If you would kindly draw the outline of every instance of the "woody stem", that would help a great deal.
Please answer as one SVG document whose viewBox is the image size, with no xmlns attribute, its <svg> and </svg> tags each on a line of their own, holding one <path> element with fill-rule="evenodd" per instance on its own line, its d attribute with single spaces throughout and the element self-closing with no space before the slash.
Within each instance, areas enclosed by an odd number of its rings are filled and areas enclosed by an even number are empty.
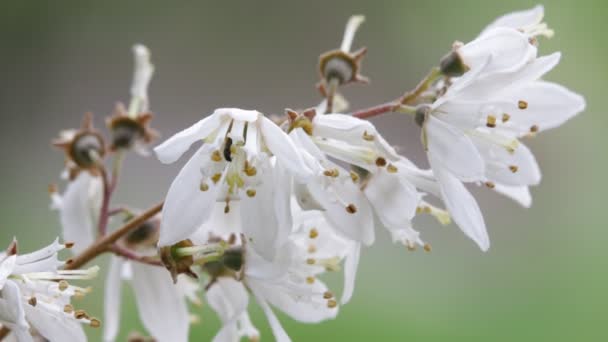
<svg viewBox="0 0 608 342">
<path fill-rule="evenodd" d="M 77 269 L 101 254 L 112 250 L 112 246 L 118 239 L 135 229 L 161 211 L 163 206 L 162 202 L 150 208 L 141 214 L 131 219 L 124 225 L 113 232 L 102 237 L 95 242 L 81 253 L 66 263 L 64 269 L 69 270 Z"/>
<path fill-rule="evenodd" d="M 363 119 L 369 118 L 390 112 L 394 112 L 402 106 L 411 106 L 420 98 L 422 94 L 430 88 L 442 75 L 439 68 L 435 67 L 421 80 L 415 88 L 407 92 L 401 97 L 393 101 L 357 111 L 352 113 L 352 116 Z"/>
</svg>

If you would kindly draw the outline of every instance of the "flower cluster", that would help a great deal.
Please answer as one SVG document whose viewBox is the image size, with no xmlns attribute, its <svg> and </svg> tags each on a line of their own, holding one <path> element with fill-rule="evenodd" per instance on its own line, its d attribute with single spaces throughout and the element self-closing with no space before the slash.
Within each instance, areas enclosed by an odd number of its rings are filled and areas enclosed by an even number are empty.
<svg viewBox="0 0 608 342">
<path fill-rule="evenodd" d="M 262 308 L 277 341 L 291 341 L 274 312 L 279 310 L 300 323 L 316 323 L 334 318 L 354 294 L 357 270 L 362 249 L 375 243 L 376 227 L 385 227 L 393 241 L 411 250 L 432 250 L 413 222 L 418 215 L 432 215 L 442 226 L 453 222 L 485 252 L 491 247 L 482 212 L 466 184 L 485 186 L 530 208 L 531 202 L 529 187 L 540 184 L 541 172 L 532 152 L 521 142 L 562 124 L 585 109 L 585 99 L 562 86 L 541 79 L 559 63 L 560 53 L 538 56 L 539 37 L 551 37 L 553 33 L 543 21 L 544 9 L 539 6 L 498 18 L 469 43 L 458 43 L 415 88 L 392 102 L 351 113 L 340 87 L 369 80 L 359 73 L 366 48 L 351 52 L 356 32 L 365 19 L 355 15 L 348 21 L 340 48 L 320 55 L 318 89 L 323 98 L 320 103 L 304 110 L 286 109 L 284 117 L 268 116 L 256 110 L 220 108 L 153 148 L 156 158 L 165 165 L 177 162 L 194 145 L 200 145 L 175 177 L 163 203 L 144 211 L 124 206 L 112 207 L 111 201 L 127 151 L 134 150 L 145 157 L 157 133 L 150 128 L 148 88 L 154 72 L 148 49 L 141 45 L 134 46 L 135 67 L 129 107 L 118 104 L 113 115 L 108 118 L 109 142 L 93 127 L 91 114 L 86 114 L 80 129 L 62 132 L 54 144 L 65 151 L 67 184 L 63 194 L 51 186 L 52 207 L 58 211 L 65 241 L 73 241 L 74 257 L 64 269 L 58 270 L 57 252 L 67 246 L 56 243 L 33 254 L 17 255 L 15 244 L 0 256 L 0 323 L 21 341 L 30 341 L 34 333 L 50 340 L 85 340 L 79 322 L 97 326 L 101 323 L 69 305 L 70 298 L 87 291 L 64 280 L 91 277 L 97 269 L 75 270 L 102 253 L 112 253 L 106 277 L 104 299 L 104 341 L 114 341 L 119 334 L 123 282 L 131 285 L 143 325 L 152 339 L 160 341 L 187 341 L 193 316 L 187 303 L 200 304 L 199 290 L 223 323 L 213 341 L 259 340 L 260 334 L 247 312 L 250 298 Z M 388 142 L 367 118 L 386 113 L 407 114 L 421 129 L 421 142 L 431 168 L 421 169 Z M 322 278 L 329 272 L 342 272 L 343 287 L 340 293 L 330 290 Z M 111 170 L 104 165 L 108 159 L 114 160 Z M 147 338 L 133 334 L 133 341 Z"/>
</svg>

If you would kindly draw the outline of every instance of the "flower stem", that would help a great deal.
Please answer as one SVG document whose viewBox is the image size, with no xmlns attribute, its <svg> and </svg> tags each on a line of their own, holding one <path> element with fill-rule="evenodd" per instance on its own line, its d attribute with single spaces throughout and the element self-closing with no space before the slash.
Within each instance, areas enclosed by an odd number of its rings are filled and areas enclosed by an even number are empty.
<svg viewBox="0 0 608 342">
<path fill-rule="evenodd" d="M 126 259 L 130 260 L 149 265 L 158 266 L 163 266 L 162 262 L 157 258 L 149 256 L 140 255 L 133 251 L 121 246 L 117 244 L 112 244 L 109 248 L 111 252 Z"/>
<path fill-rule="evenodd" d="M 365 119 L 369 118 L 390 112 L 395 112 L 413 105 L 417 99 L 435 83 L 442 75 L 439 68 L 435 67 L 425 76 L 414 89 L 410 90 L 397 100 L 392 101 L 372 107 L 353 112 L 351 115 L 358 118 Z"/>
<path fill-rule="evenodd" d="M 164 203 L 161 202 L 135 217 L 119 228 L 115 231 L 102 237 L 95 242 L 81 253 L 72 259 L 65 265 L 64 269 L 70 270 L 79 268 L 99 255 L 106 252 L 111 251 L 111 246 L 120 238 L 145 222 L 161 211 Z"/>
</svg>

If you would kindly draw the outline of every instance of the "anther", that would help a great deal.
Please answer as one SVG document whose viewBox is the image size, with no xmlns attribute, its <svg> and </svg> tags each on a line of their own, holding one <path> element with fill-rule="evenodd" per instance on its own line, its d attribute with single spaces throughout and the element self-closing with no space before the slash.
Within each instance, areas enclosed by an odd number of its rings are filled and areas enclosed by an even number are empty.
<svg viewBox="0 0 608 342">
<path fill-rule="evenodd" d="M 323 174 L 326 176 L 335 178 L 339 176 L 339 170 L 336 168 L 332 169 L 325 170 Z"/>
<path fill-rule="evenodd" d="M 37 302 L 37 298 L 36 297 L 32 297 L 28 300 L 28 304 L 30 304 L 32 306 L 36 306 Z"/>
<path fill-rule="evenodd" d="M 101 321 L 99 319 L 95 318 L 91 318 L 90 321 L 90 326 L 93 328 L 99 328 L 101 325 Z"/>
<path fill-rule="evenodd" d="M 519 101 L 518 102 L 518 107 L 520 110 L 524 110 L 527 109 L 528 105 L 529 104 L 525 101 L 521 100 Z"/>
<path fill-rule="evenodd" d="M 327 307 L 330 308 L 335 308 L 337 305 L 337 301 L 332 299 L 331 299 L 327 301 Z"/>
<path fill-rule="evenodd" d="M 69 249 L 73 247 L 75 243 L 73 242 L 65 242 L 64 245 L 66 249 Z"/>
<path fill-rule="evenodd" d="M 63 309 L 64 313 L 70 314 L 74 311 L 74 307 L 70 304 L 66 304 Z"/>
<path fill-rule="evenodd" d="M 64 291 L 68 289 L 69 285 L 67 281 L 63 280 L 62 280 L 58 282 L 58 287 L 60 291 Z"/>
<path fill-rule="evenodd" d="M 378 167 L 382 167 L 386 166 L 387 162 L 383 157 L 378 157 L 375 162 Z"/>
<path fill-rule="evenodd" d="M 247 196 L 250 197 L 254 197 L 256 194 L 256 190 L 254 189 L 248 189 L 246 192 Z"/>
<path fill-rule="evenodd" d="M 214 174 L 211 178 L 211 179 L 215 185 L 216 184 L 217 184 L 221 178 L 221 174 L 219 173 Z"/>
<path fill-rule="evenodd" d="M 230 212 L 230 207 L 229 202 L 226 202 L 226 204 L 224 208 L 224 213 L 227 214 Z"/>
<path fill-rule="evenodd" d="M 311 228 L 309 232 L 309 236 L 311 239 L 315 239 L 319 234 L 317 229 L 315 228 Z"/>
<path fill-rule="evenodd" d="M 350 175 L 351 179 L 354 183 L 358 182 L 359 178 L 359 175 L 353 171 L 350 171 Z"/>
<path fill-rule="evenodd" d="M 88 318 L 88 314 L 83 310 L 76 310 L 74 313 L 74 317 L 77 319 L 79 319 Z"/>
<path fill-rule="evenodd" d="M 211 160 L 215 162 L 220 162 L 222 159 L 222 157 L 219 151 L 220 150 L 214 150 L 211 156 Z"/>
<path fill-rule="evenodd" d="M 323 298 L 325 299 L 329 299 L 333 298 L 333 293 L 329 292 L 331 291 L 326 291 L 325 293 L 324 291 Z"/>
<path fill-rule="evenodd" d="M 424 247 L 423 247 L 426 252 L 431 252 L 431 248 L 430 244 L 424 244 Z"/>
<path fill-rule="evenodd" d="M 539 126 L 535 125 L 534 125 L 530 127 L 530 132 L 533 133 L 537 133 L 539 130 Z"/>
<path fill-rule="evenodd" d="M 199 187 L 200 191 L 204 192 L 207 191 L 208 191 L 209 187 L 207 183 L 201 182 Z"/>
<path fill-rule="evenodd" d="M 514 165 L 511 165 L 510 164 L 509 169 L 512 173 L 516 173 L 518 170 L 518 166 Z"/>
<path fill-rule="evenodd" d="M 347 206 L 346 207 L 346 211 L 351 214 L 353 214 L 357 212 L 357 209 L 355 205 L 351 203 Z"/>
<path fill-rule="evenodd" d="M 246 175 L 251 177 L 256 175 L 257 173 L 257 169 L 253 166 L 249 166 L 247 163 L 244 170 L 244 171 Z"/>
<path fill-rule="evenodd" d="M 496 126 L 496 117 L 492 115 L 488 115 L 487 117 L 486 126 L 490 128 L 495 128 Z"/>
<path fill-rule="evenodd" d="M 233 161 L 232 160 L 232 155 L 231 157 L 232 149 L 231 151 L 232 144 L 232 140 L 230 137 L 226 137 L 225 143 L 223 151 L 223 155 L 225 160 L 229 162 Z"/>
<path fill-rule="evenodd" d="M 387 171 L 390 173 L 396 173 L 398 172 L 398 168 L 392 164 L 389 164 L 387 167 Z"/>
<path fill-rule="evenodd" d="M 367 141 L 373 141 L 375 138 L 375 136 L 370 134 L 366 131 L 364 131 L 362 138 Z"/>
<path fill-rule="evenodd" d="M 309 277 L 306 277 L 306 282 L 309 284 L 314 284 L 315 280 L 315 278 L 311 276 L 307 276 Z"/>
<path fill-rule="evenodd" d="M 307 264 L 309 265 L 313 265 L 317 262 L 316 261 L 314 258 L 308 258 L 306 261 Z"/>
<path fill-rule="evenodd" d="M 489 182 L 485 182 L 485 186 L 491 189 L 495 188 L 495 183 L 488 181 Z"/>
<path fill-rule="evenodd" d="M 502 122 L 505 123 L 508 121 L 509 121 L 510 117 L 510 115 L 506 113 L 503 113 L 502 118 Z"/>
</svg>

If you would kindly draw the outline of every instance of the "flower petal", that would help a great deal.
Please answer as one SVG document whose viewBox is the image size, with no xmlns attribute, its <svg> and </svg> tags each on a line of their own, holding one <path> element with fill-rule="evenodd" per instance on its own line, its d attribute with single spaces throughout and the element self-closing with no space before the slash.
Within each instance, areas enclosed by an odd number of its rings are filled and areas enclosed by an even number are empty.
<svg viewBox="0 0 608 342">
<path fill-rule="evenodd" d="M 500 194 L 504 195 L 518 203 L 525 208 L 530 208 L 532 203 L 532 199 L 529 188 L 528 186 L 511 186 L 495 183 L 493 190 Z"/>
<path fill-rule="evenodd" d="M 50 341 L 63 341 L 86 342 L 87 338 L 80 323 L 61 311 L 51 313 L 50 311 L 41 309 L 37 306 L 26 305 L 24 306 L 26 314 L 32 326 L 36 330 L 45 338 Z"/>
<path fill-rule="evenodd" d="M 168 246 L 187 238 L 192 234 L 209 218 L 219 190 L 221 188 L 222 180 L 216 183 L 211 181 L 206 182 L 208 187 L 207 191 L 201 191 L 200 186 L 203 176 L 200 169 L 205 169 L 205 165 L 211 163 L 210 155 L 212 147 L 203 145 L 192 157 L 182 169 L 172 183 L 167 194 L 162 212 L 162 217 L 159 242 L 159 246 Z"/>
<path fill-rule="evenodd" d="M 268 320 L 274 336 L 277 342 L 291 342 L 291 340 L 284 329 L 276 316 L 268 304 L 263 298 L 258 296 L 253 292 L 259 305 L 262 309 Z"/>
<path fill-rule="evenodd" d="M 500 17 L 495 20 L 484 29 L 481 34 L 482 35 L 495 28 L 501 27 L 505 27 L 515 29 L 520 29 L 535 25 L 541 22 L 544 16 L 544 8 L 542 5 L 538 5 L 530 9 L 509 13 Z"/>
<path fill-rule="evenodd" d="M 325 115 L 316 115 L 313 121 L 314 129 L 313 134 L 316 136 L 344 141 L 352 145 L 373 146 L 385 157 L 394 160 L 399 158 L 398 154 L 378 132 L 375 127 L 371 122 L 348 115 L 342 114 L 329 114 Z M 364 135 L 373 139 L 371 143 L 364 139 Z"/>
<path fill-rule="evenodd" d="M 269 119 L 265 117 L 261 117 L 260 124 L 260 128 L 266 145 L 271 152 L 277 157 L 278 161 L 294 174 L 302 179 L 307 179 L 314 174 L 304 161 L 294 143 L 282 129 Z"/>
<path fill-rule="evenodd" d="M 122 259 L 112 255 L 108 268 L 108 272 L 105 283 L 104 294 L 104 304 L 103 337 L 103 341 L 114 341 L 118 333 L 120 325 L 121 305 L 121 292 L 122 282 L 121 275 L 123 263 Z"/>
<path fill-rule="evenodd" d="M 348 253 L 344 262 L 344 279 L 343 292 L 341 298 L 341 303 L 344 304 L 348 303 L 352 297 L 354 290 L 357 271 L 360 257 L 360 253 L 361 245 L 358 243 L 352 242 L 352 250 Z"/>
<path fill-rule="evenodd" d="M 177 133 L 160 145 L 154 148 L 157 157 L 162 163 L 167 164 L 173 163 L 185 153 L 194 142 L 204 139 L 214 132 L 219 126 L 221 121 L 219 116 L 214 113 L 206 117 L 188 128 Z"/>
<path fill-rule="evenodd" d="M 189 315 L 184 298 L 180 296 L 167 271 L 160 267 L 137 263 L 132 265 L 133 273 L 132 283 L 139 314 L 143 324 L 153 337 L 161 342 L 168 341 L 188 341 L 189 327 Z"/>
<path fill-rule="evenodd" d="M 536 126 L 536 131 L 544 131 L 561 125 L 585 109 L 586 106 L 585 99 L 579 95 L 558 84 L 542 81 L 537 81 L 529 83 L 511 91 L 505 95 L 505 100 L 512 105 L 511 110 L 506 111 L 511 117 L 510 122 L 524 134 L 530 133 L 531 127 Z M 522 102 L 525 106 L 521 106 Z"/>
<path fill-rule="evenodd" d="M 442 198 L 453 220 L 467 236 L 476 242 L 483 251 L 488 251 L 490 244 L 483 217 L 476 201 L 459 179 L 446 170 L 442 168 L 441 163 L 429 154 L 429 161 L 436 177 L 440 185 Z"/>
<path fill-rule="evenodd" d="M 81 172 L 73 182 L 69 182 L 65 191 L 59 211 L 60 220 L 62 227 L 62 236 L 65 241 L 69 241 L 74 243 L 73 252 L 77 254 L 81 252 L 93 242 L 95 230 L 94 225 L 94 212 L 95 208 L 91 205 L 96 200 L 90 196 L 101 198 L 101 192 L 96 190 L 101 187 L 101 181 L 99 177 L 93 177 L 87 172 Z"/>
<path fill-rule="evenodd" d="M 358 185 L 349 180 L 338 180 L 331 183 L 326 187 L 321 184 L 322 180 L 309 182 L 308 188 L 313 197 L 325 210 L 325 215 L 332 225 L 334 227 L 348 238 L 361 242 L 365 245 L 371 245 L 375 238 L 374 234 L 373 213 L 369 203 L 363 192 L 359 189 Z M 349 207 L 353 209 L 349 211 Z"/>
<path fill-rule="evenodd" d="M 447 124 L 431 115 L 428 118 L 425 124 L 428 144 L 428 153 L 429 159 L 433 158 L 437 166 L 450 172 L 457 178 L 463 181 L 468 182 L 477 181 L 483 179 L 484 173 L 484 164 L 482 159 L 470 138 L 458 129 Z"/>
<path fill-rule="evenodd" d="M 475 143 L 486 164 L 486 178 L 490 181 L 512 186 L 526 186 L 539 184 L 541 179 L 541 175 L 539 167 L 534 156 L 531 152 L 525 145 L 520 144 L 514 151 L 510 152 L 504 148 L 479 137 L 472 137 Z"/>
<path fill-rule="evenodd" d="M 397 226 L 408 223 L 415 215 L 416 210 L 421 198 L 415 187 L 404 178 L 397 173 L 390 173 L 385 170 L 377 170 L 379 171 L 371 176 L 365 188 L 364 192 L 382 223 L 387 226 Z"/>
<path fill-rule="evenodd" d="M 9 276 L 12 274 L 16 264 L 17 255 L 12 255 L 3 259 L 0 263 L 0 290 L 2 290 L 7 281 Z"/>
<path fill-rule="evenodd" d="M 212 309 L 218 314 L 223 326 L 213 339 L 214 342 L 228 342 L 240 340 L 237 324 L 238 320 L 247 309 L 249 297 L 242 283 L 230 278 L 218 278 L 209 289 L 206 293 L 207 301 Z"/>
<path fill-rule="evenodd" d="M 276 167 L 262 170 L 263 174 L 262 184 L 256 188 L 256 192 L 255 197 L 243 196 L 241 200 L 241 222 L 246 223 L 242 225 L 242 231 L 249 240 L 256 252 L 268 260 L 273 260 L 278 249 L 287 239 L 287 237 L 292 227 L 290 211 L 290 202 L 291 180 L 289 174 L 277 163 Z"/>
</svg>

